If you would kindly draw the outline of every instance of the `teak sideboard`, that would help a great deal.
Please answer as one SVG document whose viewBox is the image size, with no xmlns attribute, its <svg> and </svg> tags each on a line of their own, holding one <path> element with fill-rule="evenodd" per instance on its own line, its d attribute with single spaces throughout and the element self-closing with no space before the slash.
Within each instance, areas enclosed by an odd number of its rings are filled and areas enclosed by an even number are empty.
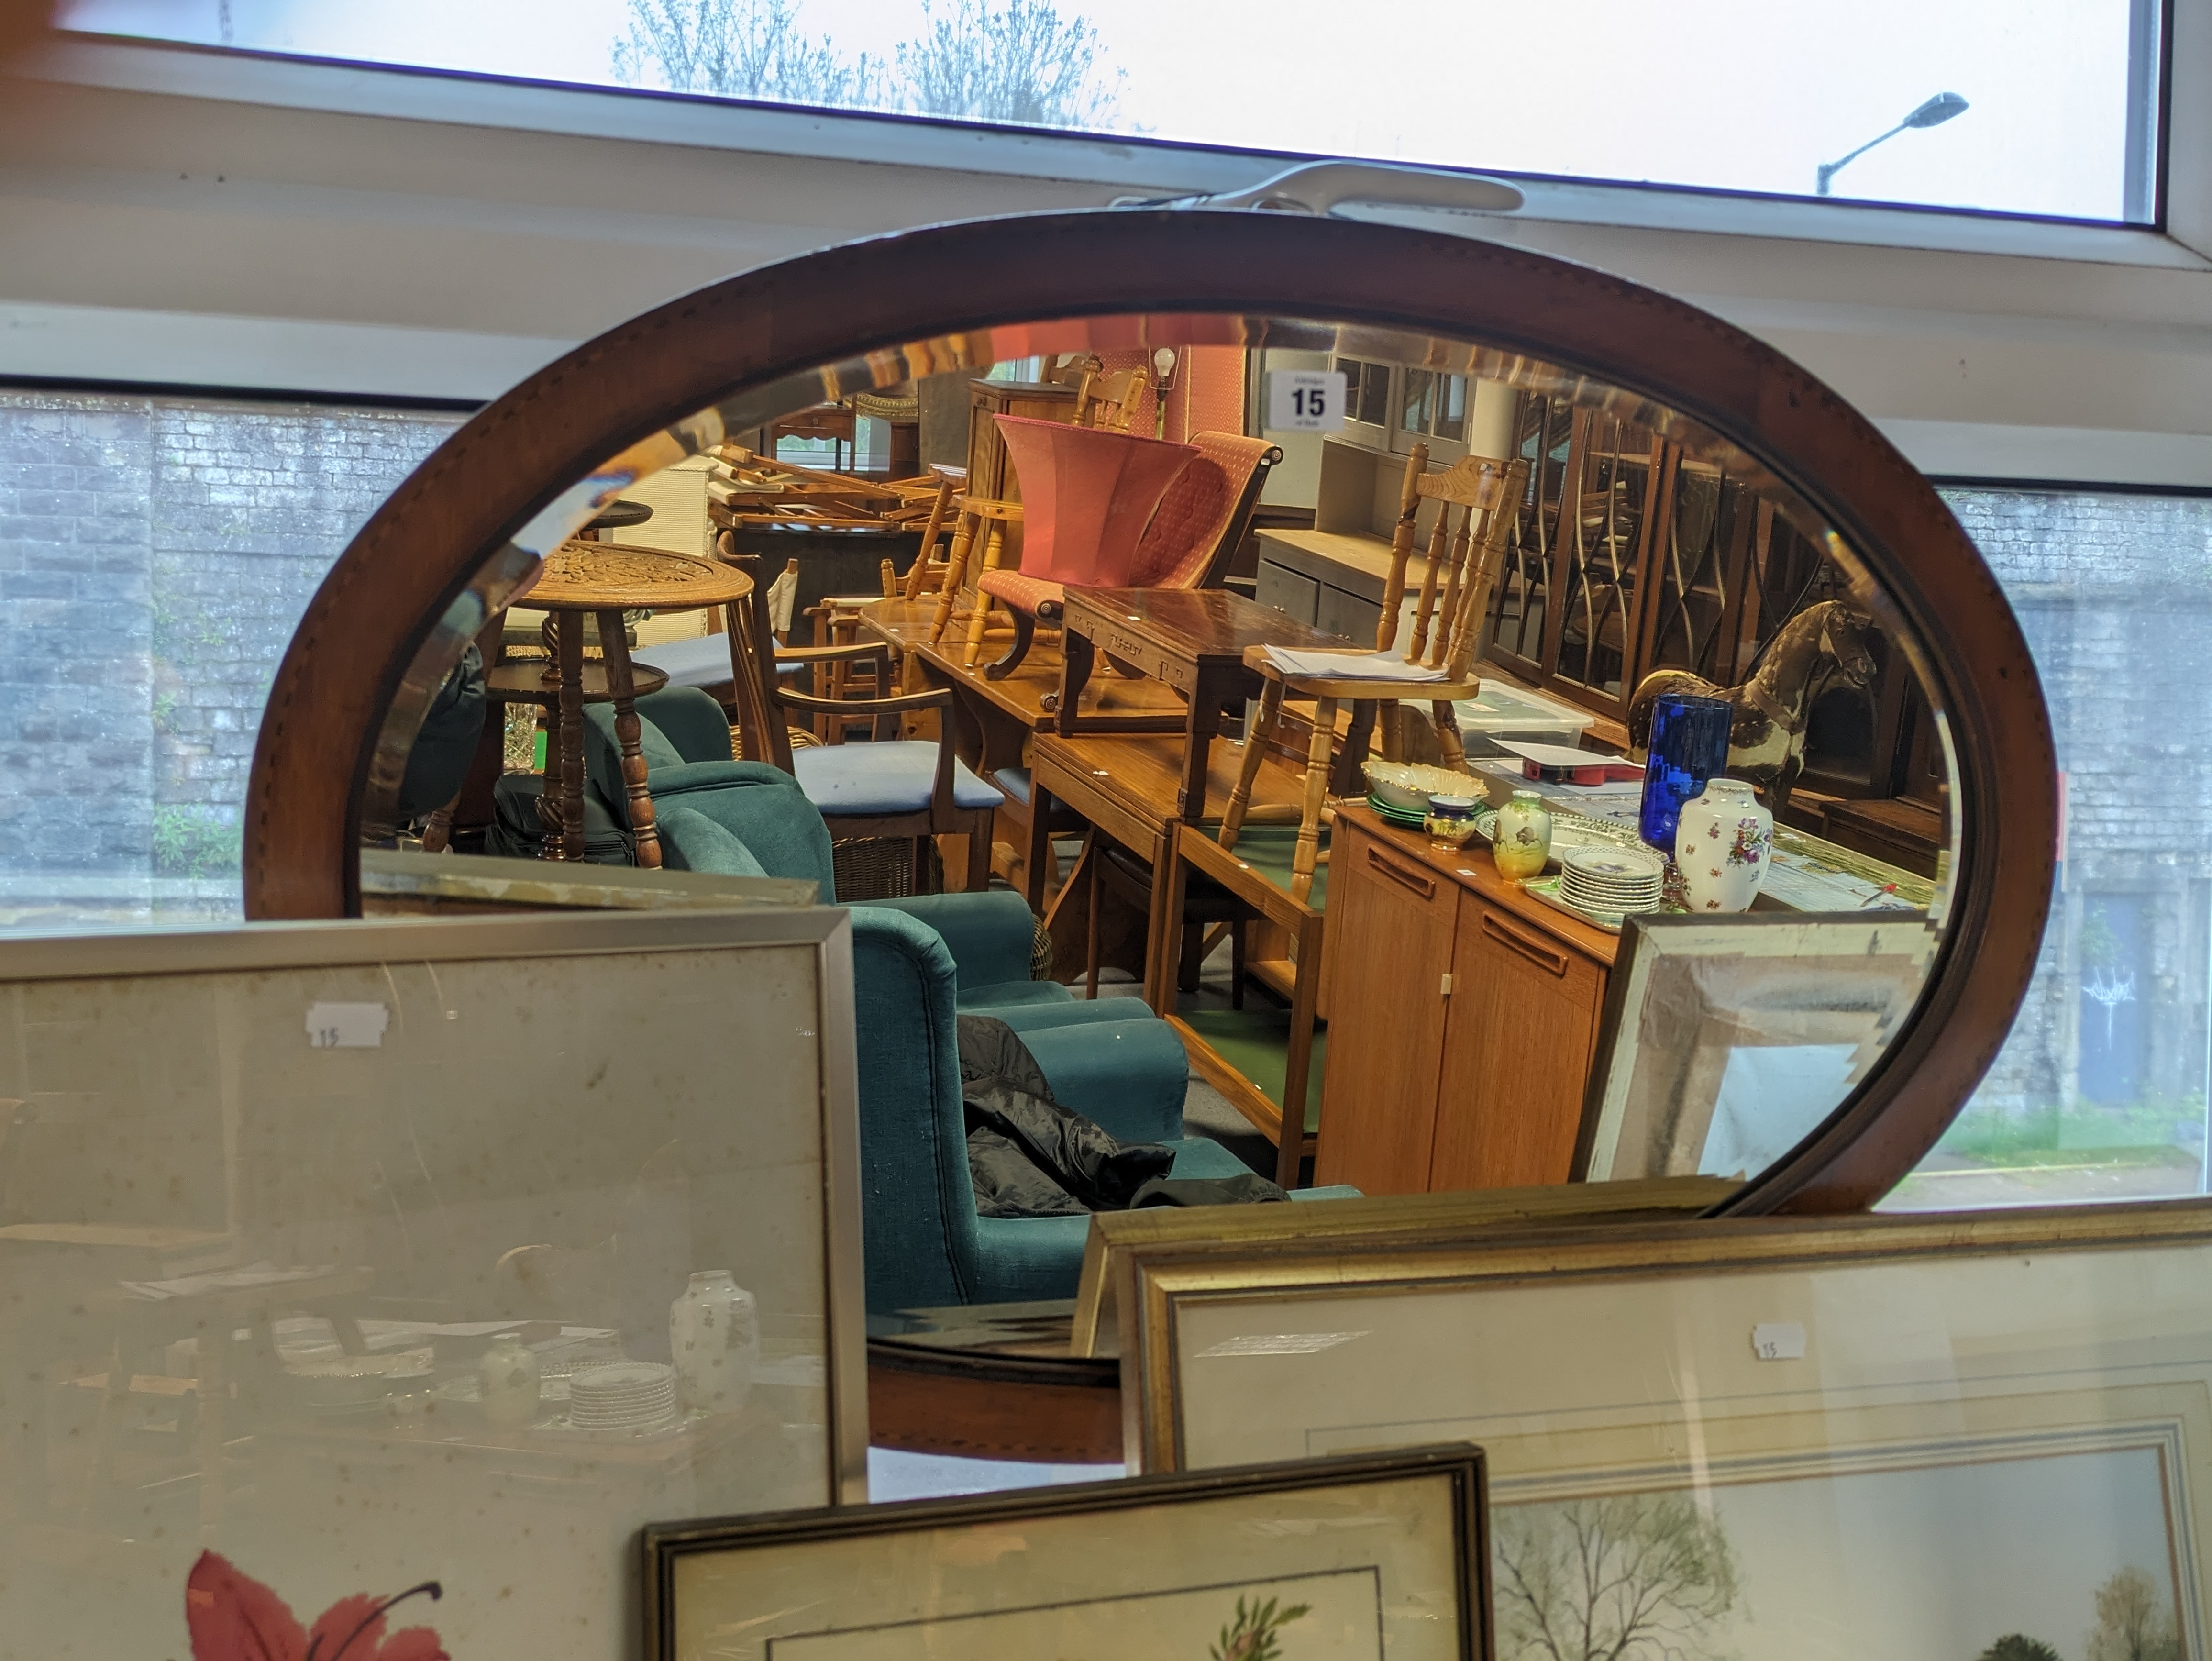
<svg viewBox="0 0 2212 1661">
<path fill-rule="evenodd" d="M 1340 808 L 1331 837 L 1326 1002 L 1329 1027 L 1315 1171 L 1316 1183 L 1351 1183 L 1370 1195 L 1550 1184 L 1568 1180 L 1616 938 L 1531 898 L 1498 874 L 1485 846 L 1456 852 L 1434 848 L 1425 833 L 1395 830 L 1363 806 Z"/>
</svg>

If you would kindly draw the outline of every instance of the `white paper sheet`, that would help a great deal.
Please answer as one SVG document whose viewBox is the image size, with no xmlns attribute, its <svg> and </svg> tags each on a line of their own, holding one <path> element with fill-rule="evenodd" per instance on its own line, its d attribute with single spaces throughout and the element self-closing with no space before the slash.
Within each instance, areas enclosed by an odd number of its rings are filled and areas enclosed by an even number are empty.
<svg viewBox="0 0 2212 1661">
<path fill-rule="evenodd" d="M 1444 681 L 1449 678 L 1446 670 L 1407 662 L 1395 650 L 1378 653 L 1337 652 L 1269 647 L 1264 649 L 1270 663 L 1284 674 L 1340 678 L 1353 678 L 1414 684 Z"/>
<path fill-rule="evenodd" d="M 1558 767 L 1582 767 L 1631 764 L 1622 756 L 1582 749 L 1577 746 L 1499 739 L 1500 748 L 1543 766 Z"/>
</svg>

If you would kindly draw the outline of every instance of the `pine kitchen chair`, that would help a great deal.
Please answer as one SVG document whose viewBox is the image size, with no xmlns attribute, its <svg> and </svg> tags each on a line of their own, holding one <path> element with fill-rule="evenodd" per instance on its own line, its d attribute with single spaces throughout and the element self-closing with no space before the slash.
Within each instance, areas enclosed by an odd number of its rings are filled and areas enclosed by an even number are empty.
<svg viewBox="0 0 2212 1661">
<path fill-rule="evenodd" d="M 1180 919 L 1193 879 L 1203 879 L 1285 934 L 1295 967 L 1283 1043 L 1284 1072 L 1274 1094 L 1227 1058 L 1194 1019 L 1175 1013 L 1172 982 L 1159 1008 L 1192 1050 L 1194 1063 L 1258 1128 L 1277 1140 L 1277 1182 L 1296 1186 L 1315 1135 L 1308 1124 L 1310 1103 L 1317 1107 L 1316 1035 L 1326 895 L 1316 891 L 1340 703 L 1351 703 L 1353 712 L 1336 771 L 1340 795 L 1354 791 L 1370 739 L 1381 714 L 1386 756 L 1401 748 L 1395 705 L 1407 697 L 1430 701 L 1446 766 L 1458 768 L 1465 762 L 1451 703 L 1480 691 L 1473 665 L 1489 600 L 1525 488 L 1528 464 L 1470 456 L 1439 473 L 1426 472 L 1426 447 L 1415 447 L 1404 476 L 1375 654 L 1313 653 L 1321 672 L 1284 672 L 1261 647 L 1247 654 L 1246 664 L 1262 677 L 1260 710 L 1246 743 L 1238 778 L 1217 834 L 1190 824 L 1177 827 L 1162 915 Z M 1316 700 L 1296 839 L 1286 851 L 1271 826 L 1261 847 L 1237 851 L 1261 757 L 1271 747 L 1286 695 Z M 1426 501 L 1437 503 L 1408 648 L 1393 661 L 1418 516 Z M 1394 662 L 1435 678 L 1407 680 L 1403 671 L 1377 672 Z M 1344 667 L 1336 672 L 1326 660 L 1339 654 Z"/>
</svg>

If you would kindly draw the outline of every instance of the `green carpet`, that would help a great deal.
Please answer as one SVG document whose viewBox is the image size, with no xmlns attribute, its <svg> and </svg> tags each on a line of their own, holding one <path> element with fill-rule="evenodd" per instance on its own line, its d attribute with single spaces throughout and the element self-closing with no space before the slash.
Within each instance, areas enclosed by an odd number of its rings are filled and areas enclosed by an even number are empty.
<svg viewBox="0 0 2212 1661">
<path fill-rule="evenodd" d="M 1290 891 L 1297 829 L 1297 825 L 1247 825 L 1240 833 L 1233 854 L 1286 893 Z M 1324 910 L 1330 867 L 1326 862 L 1317 866 L 1307 904 L 1316 910 Z M 1325 854 L 1329 847 L 1329 832 L 1325 826 L 1321 834 L 1320 850 Z M 1218 820 L 1203 827 L 1210 836 L 1218 836 Z"/>
<path fill-rule="evenodd" d="M 1256 1085 L 1279 1110 L 1289 1040 L 1290 1014 L 1286 1009 L 1249 1008 L 1245 1010 L 1177 1011 L 1182 1019 L 1229 1064 Z M 1305 1131 L 1317 1132 L 1327 1039 L 1327 1027 L 1316 1025 L 1311 1049 L 1305 1107 Z"/>
</svg>

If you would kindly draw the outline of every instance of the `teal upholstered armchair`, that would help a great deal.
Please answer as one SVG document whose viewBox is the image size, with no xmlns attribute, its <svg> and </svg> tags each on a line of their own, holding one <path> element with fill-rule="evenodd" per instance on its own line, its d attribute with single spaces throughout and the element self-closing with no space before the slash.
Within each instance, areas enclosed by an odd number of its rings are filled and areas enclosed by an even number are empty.
<svg viewBox="0 0 2212 1661">
<path fill-rule="evenodd" d="M 868 1308 L 876 1313 L 952 1304 L 1072 1298 L 1077 1287 L 1088 1217 L 1007 1220 L 978 1216 L 967 1162 L 950 954 L 935 932 L 912 917 L 878 907 L 854 909 L 856 1025 L 862 1035 L 860 1092 L 863 1203 Z M 1188 1080 L 1188 1059 L 1172 1028 L 1151 1015 L 1067 1025 L 1018 1009 L 994 1011 L 1020 1032 L 1060 1100 L 1125 1141 L 1164 1142 L 1177 1150 L 1174 1176 L 1225 1177 L 1246 1168 L 1219 1143 L 1182 1138 L 1182 1109 Z"/>
<path fill-rule="evenodd" d="M 1177 1149 L 1175 1176 L 1224 1177 L 1246 1168 L 1219 1143 L 1181 1138 L 1188 1058 L 1172 1028 L 1130 1001 L 1038 1001 L 981 1007 L 970 1005 L 946 936 L 925 916 L 951 926 L 986 975 L 1012 967 L 1002 900 L 1019 912 L 1020 964 L 1027 967 L 1028 912 L 1018 895 L 931 897 L 936 901 L 991 900 L 993 917 L 921 901 L 861 904 L 852 909 L 867 1305 L 873 1313 L 975 1302 L 1073 1297 L 1079 1276 L 1088 1218 L 988 1219 L 977 1215 L 967 1161 L 956 1020 L 962 1011 L 994 1014 L 1020 1032 L 1060 1100 L 1125 1140 L 1167 1142 Z M 672 804 L 659 825 L 672 867 L 741 874 L 762 866 L 722 824 L 689 805 Z M 746 807 L 764 816 L 782 810 L 763 796 L 747 796 Z"/>
<path fill-rule="evenodd" d="M 636 700 L 641 741 L 665 856 L 672 864 L 725 874 L 764 874 L 814 880 L 825 904 L 836 902 L 830 833 L 822 816 L 792 776 L 766 764 L 729 760 L 728 726 L 720 708 L 703 691 L 671 688 Z M 943 937 L 956 962 L 960 1007 L 973 1013 L 1014 1006 L 1050 1006 L 1060 1023 L 1126 1018 L 1130 1011 L 1077 1000 L 1066 987 L 1030 978 L 1035 928 L 1031 913 L 1021 896 L 1004 890 L 866 902 L 902 910 L 927 922 Z M 626 824 L 627 807 L 610 705 L 587 705 L 585 748 L 591 805 Z M 727 844 L 696 828 L 672 848 L 668 827 L 684 812 L 696 813 L 728 834 Z M 879 746 L 845 745 L 860 755 Z"/>
<path fill-rule="evenodd" d="M 1066 987 L 1027 978 L 1034 924 L 1021 896 L 1005 891 L 864 903 L 852 907 L 867 1302 L 873 1313 L 974 1302 L 1069 1298 L 1076 1291 L 1088 1218 L 998 1219 L 978 1216 L 967 1163 L 956 1020 L 960 1013 L 993 1014 L 1020 1032 L 1060 1100 L 1123 1140 L 1167 1143 L 1177 1151 L 1172 1176 L 1215 1178 L 1245 1173 L 1246 1166 L 1218 1142 L 1182 1136 L 1188 1060 L 1172 1028 L 1132 999 L 1076 1000 Z M 714 743 L 728 751 L 721 710 L 696 689 L 668 689 L 636 703 L 664 854 L 671 868 L 810 879 L 834 899 L 830 838 L 821 816 L 788 774 L 754 763 L 682 760 Z M 622 799 L 610 711 L 591 706 L 586 749 L 592 788 L 611 809 Z"/>
</svg>

